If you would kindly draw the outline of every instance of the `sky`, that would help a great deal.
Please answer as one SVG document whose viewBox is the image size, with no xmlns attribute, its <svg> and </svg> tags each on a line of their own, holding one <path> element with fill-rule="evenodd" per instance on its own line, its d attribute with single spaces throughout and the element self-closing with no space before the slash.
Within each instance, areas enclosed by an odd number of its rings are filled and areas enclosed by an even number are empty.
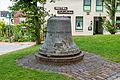
<svg viewBox="0 0 120 80">
<path fill-rule="evenodd" d="M 8 7 L 13 4 L 9 1 L 11 0 L 0 0 L 0 11 L 8 11 Z"/>
</svg>

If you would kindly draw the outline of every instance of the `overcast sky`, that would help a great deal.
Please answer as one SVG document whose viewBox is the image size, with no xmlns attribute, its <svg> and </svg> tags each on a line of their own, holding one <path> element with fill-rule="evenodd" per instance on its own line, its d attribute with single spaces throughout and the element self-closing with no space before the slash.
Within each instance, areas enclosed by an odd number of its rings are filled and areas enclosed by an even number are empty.
<svg viewBox="0 0 120 80">
<path fill-rule="evenodd" d="M 13 4 L 9 1 L 11 0 L 0 0 L 0 11 L 5 11 L 3 10 L 8 11 L 8 7 Z"/>
</svg>

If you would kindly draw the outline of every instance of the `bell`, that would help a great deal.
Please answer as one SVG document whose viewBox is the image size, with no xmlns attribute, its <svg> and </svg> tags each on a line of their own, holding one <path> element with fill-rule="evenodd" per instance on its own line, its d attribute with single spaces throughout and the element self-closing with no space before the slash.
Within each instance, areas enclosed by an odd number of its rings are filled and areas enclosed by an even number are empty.
<svg viewBox="0 0 120 80">
<path fill-rule="evenodd" d="M 37 60 L 43 62 L 43 61 L 48 62 L 61 63 L 74 62 L 82 60 L 82 59 L 84 55 L 77 46 L 74 42 L 72 38 L 71 29 L 71 19 L 69 17 L 59 16 L 53 16 L 55 17 L 50 17 L 47 22 L 48 22 L 47 25 L 47 34 L 45 42 L 40 49 L 38 54 L 35 55 Z"/>
</svg>

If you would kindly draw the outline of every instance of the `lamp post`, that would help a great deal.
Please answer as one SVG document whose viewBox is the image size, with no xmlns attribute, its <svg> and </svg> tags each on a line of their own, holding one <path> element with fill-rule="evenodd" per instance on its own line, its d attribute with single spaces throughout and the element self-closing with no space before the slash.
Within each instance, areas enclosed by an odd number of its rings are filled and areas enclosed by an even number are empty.
<svg viewBox="0 0 120 80">
<path fill-rule="evenodd" d="M 6 18 L 8 18 L 9 22 L 8 20 L 8 35 L 10 43 L 12 42 L 11 39 L 11 23 L 12 13 L 10 12 L 8 12 Z"/>
</svg>

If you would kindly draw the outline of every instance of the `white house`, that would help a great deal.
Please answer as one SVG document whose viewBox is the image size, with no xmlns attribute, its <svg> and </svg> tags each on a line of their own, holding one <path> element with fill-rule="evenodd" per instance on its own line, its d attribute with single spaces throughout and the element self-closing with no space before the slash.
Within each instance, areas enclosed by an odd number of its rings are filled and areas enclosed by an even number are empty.
<svg viewBox="0 0 120 80">
<path fill-rule="evenodd" d="M 45 3 L 45 8 L 50 11 L 50 14 L 58 16 L 67 16 L 71 17 L 71 28 L 73 37 L 75 34 L 75 36 L 80 35 L 85 35 L 102 34 L 109 34 L 101 25 L 101 18 L 103 17 L 107 18 L 107 15 L 106 10 L 103 3 L 102 4 L 102 0 L 56 0 L 56 2 L 53 1 L 55 0 L 47 0 L 46 5 Z M 118 12 L 116 14 L 116 20 L 118 27 L 118 32 L 116 33 L 119 33 L 120 25 L 120 3 L 118 3 L 118 7 L 117 8 Z"/>
</svg>

